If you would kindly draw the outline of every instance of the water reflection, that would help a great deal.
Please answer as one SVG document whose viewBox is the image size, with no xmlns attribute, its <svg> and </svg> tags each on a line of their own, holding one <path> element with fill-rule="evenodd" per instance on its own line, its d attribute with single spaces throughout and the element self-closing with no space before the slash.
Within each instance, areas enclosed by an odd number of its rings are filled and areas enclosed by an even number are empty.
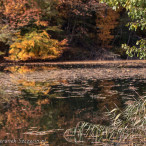
<svg viewBox="0 0 146 146">
<path fill-rule="evenodd" d="M 6 72 L 15 73 L 24 74 L 29 72 L 30 73 L 36 71 L 48 69 L 46 70 L 53 70 L 59 68 L 57 67 L 50 67 L 52 66 L 49 67 L 45 66 L 41 66 L 37 67 L 36 65 L 36 67 L 32 66 L 7 66 L 9 67 L 5 67 L 3 70 Z"/>
<path fill-rule="evenodd" d="M 12 101 L 11 102 L 9 106 L 9 109 L 4 113 L 4 117 L 2 121 L 3 127 L 0 131 L 1 135 L 1 138 L 4 139 L 7 137 L 9 139 L 15 139 L 17 137 L 21 137 L 21 136 L 25 130 L 26 129 L 32 125 L 36 125 L 40 121 L 36 120 L 42 116 L 41 110 L 41 106 L 33 107 L 32 106 L 29 102 L 25 100 L 20 100 L 16 99 Z M 32 119 L 31 121 L 29 120 Z"/>
<path fill-rule="evenodd" d="M 122 107 L 122 100 L 120 96 L 119 97 L 118 92 L 115 88 L 114 90 L 115 85 L 115 81 L 113 80 L 98 80 L 94 83 L 94 87 L 93 90 L 90 91 L 89 94 L 92 98 L 97 100 L 98 102 L 98 106 L 97 104 L 98 110 L 100 110 L 102 112 L 106 111 L 107 109 L 110 110 L 114 108 L 116 107 L 114 106 Z"/>
<path fill-rule="evenodd" d="M 15 83 L 14 86 L 9 86 L 12 88 L 4 87 L 0 86 L 0 139 L 6 140 L 10 139 L 41 140 L 46 140 L 42 142 L 44 142 L 54 146 L 59 145 L 73 145 L 75 144 L 70 144 L 63 138 L 63 134 L 65 130 L 71 127 L 74 127 L 78 122 L 83 121 L 89 122 L 97 124 L 103 124 L 108 125 L 108 118 L 104 116 L 104 112 L 112 109 L 116 106 L 123 108 L 126 101 L 131 100 L 138 97 L 138 96 L 130 87 L 134 88 L 140 95 L 143 95 L 145 91 L 145 84 L 143 80 L 125 79 L 100 80 L 96 79 L 90 80 L 81 79 L 75 80 L 60 79 L 52 80 L 48 79 L 48 80 L 41 81 L 35 78 L 31 79 L 25 76 L 25 74 L 29 74 L 32 70 L 32 72 L 39 72 L 38 68 L 24 68 L 17 67 L 15 68 L 7 68 L 6 70 L 9 72 L 11 81 Z M 21 74 L 22 77 L 16 78 L 15 73 Z M 14 98 L 7 98 L 12 97 Z"/>
</svg>

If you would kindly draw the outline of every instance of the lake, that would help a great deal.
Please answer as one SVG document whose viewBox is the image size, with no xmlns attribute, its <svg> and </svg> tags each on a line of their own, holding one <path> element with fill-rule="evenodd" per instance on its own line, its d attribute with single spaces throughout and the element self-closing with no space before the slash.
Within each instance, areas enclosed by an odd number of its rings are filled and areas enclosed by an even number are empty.
<svg viewBox="0 0 146 146">
<path fill-rule="evenodd" d="M 114 66 L 109 65 L 105 66 L 93 65 L 90 64 L 86 65 L 62 65 L 32 66 L 20 66 L 18 65 L 1 67 L 0 76 L 0 144 L 5 146 L 18 145 L 18 146 L 25 145 L 38 145 L 61 146 L 70 146 L 79 145 L 75 139 L 70 141 L 64 134 L 66 130 L 76 126 L 79 122 L 83 121 L 95 124 L 109 125 L 109 120 L 107 116 L 105 116 L 105 112 L 109 111 L 118 106 L 122 110 L 126 105 L 131 104 L 141 96 L 146 95 L 146 78 L 145 74 L 146 70 L 143 66 L 134 67 L 134 66 Z"/>
</svg>

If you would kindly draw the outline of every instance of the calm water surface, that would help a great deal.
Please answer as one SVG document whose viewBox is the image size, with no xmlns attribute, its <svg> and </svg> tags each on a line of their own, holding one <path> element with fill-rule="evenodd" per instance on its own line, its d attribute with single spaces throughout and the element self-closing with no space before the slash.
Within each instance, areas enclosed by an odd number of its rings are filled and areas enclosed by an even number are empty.
<svg viewBox="0 0 146 146">
<path fill-rule="evenodd" d="M 34 77 L 31 79 L 26 78 L 25 74 L 31 71 L 26 67 L 24 68 L 10 67 L 0 72 L 4 75 L 6 75 L 5 79 L 7 84 L 8 85 L 0 85 L 0 141 L 1 145 L 7 146 L 16 145 L 38 145 L 42 144 L 52 146 L 65 146 L 78 145 L 74 143 L 71 143 L 64 138 L 64 132 L 68 129 L 76 126 L 77 122 L 83 121 L 92 123 L 97 124 L 104 124 L 108 126 L 109 122 L 104 112 L 112 109 L 116 106 L 120 107 L 121 109 L 125 107 L 126 104 L 135 100 L 140 96 L 145 95 L 146 91 L 146 83 L 144 79 L 140 78 L 130 78 L 122 79 L 118 78 L 114 79 L 85 79 L 81 78 L 75 79 L 46 79 L 42 81 L 38 80 Z M 16 80 L 16 73 L 22 75 L 22 77 Z M 0 80 L 4 80 L 2 76 Z M 10 77 L 7 80 L 6 77 Z M 34 71 L 31 69 L 32 73 Z"/>
</svg>

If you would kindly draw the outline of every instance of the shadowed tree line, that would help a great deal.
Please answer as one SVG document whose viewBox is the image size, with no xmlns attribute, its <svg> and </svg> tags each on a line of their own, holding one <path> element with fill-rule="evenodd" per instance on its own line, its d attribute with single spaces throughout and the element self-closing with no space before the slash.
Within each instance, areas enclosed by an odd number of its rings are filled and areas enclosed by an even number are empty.
<svg viewBox="0 0 146 146">
<path fill-rule="evenodd" d="M 98 0 L 28 0 L 2 0 L 0 3 L 0 56 L 8 60 L 24 61 L 29 60 L 52 60 L 56 59 L 67 60 L 84 60 L 91 59 L 89 60 L 106 59 L 117 59 L 118 54 L 123 58 L 127 57 L 126 52 L 131 57 L 136 56 L 142 59 L 145 58 L 145 14 L 144 16 L 145 8 L 144 0 L 140 0 L 136 2 L 126 1 L 121 2 L 117 0 L 117 3 L 114 1 L 102 3 Z M 130 30 L 125 25 L 129 23 Z M 117 10 L 112 10 L 112 7 Z M 121 45 L 125 43 L 128 45 Z"/>
</svg>

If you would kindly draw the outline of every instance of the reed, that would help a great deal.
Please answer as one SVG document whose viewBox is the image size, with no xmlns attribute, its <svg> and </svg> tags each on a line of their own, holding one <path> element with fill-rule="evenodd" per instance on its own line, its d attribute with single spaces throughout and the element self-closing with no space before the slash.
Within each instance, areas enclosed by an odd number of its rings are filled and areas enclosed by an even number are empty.
<svg viewBox="0 0 146 146">
<path fill-rule="evenodd" d="M 86 122 L 79 122 L 76 126 L 76 127 L 69 129 L 66 130 L 64 134 L 65 139 L 70 142 L 83 144 L 84 143 L 101 145 L 99 144 L 117 144 L 121 145 L 126 144 L 135 145 L 144 145 L 146 141 L 145 142 L 146 128 L 146 113 L 145 109 L 146 105 L 146 96 L 145 96 L 136 101 L 132 104 L 127 106 L 124 110 L 119 110 L 121 109 L 117 107 L 112 110 L 113 111 L 109 111 L 105 114 L 110 117 L 110 126 L 98 125 Z"/>
</svg>

